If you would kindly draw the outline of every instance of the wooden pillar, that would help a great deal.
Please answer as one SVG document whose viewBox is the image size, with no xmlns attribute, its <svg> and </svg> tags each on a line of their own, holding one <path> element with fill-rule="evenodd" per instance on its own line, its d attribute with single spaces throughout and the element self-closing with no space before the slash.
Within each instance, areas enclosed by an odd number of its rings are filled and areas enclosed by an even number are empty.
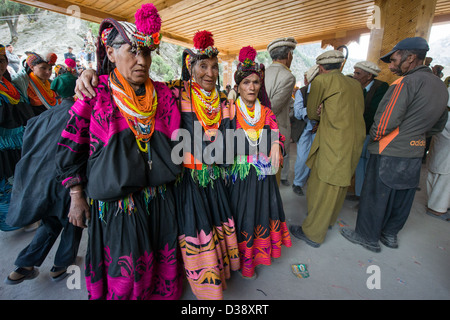
<svg viewBox="0 0 450 320">
<path fill-rule="evenodd" d="M 223 74 L 221 75 L 223 82 L 223 88 L 225 89 L 228 84 L 232 86 L 233 86 L 233 77 L 232 64 L 234 60 L 235 59 L 221 59 L 221 61 L 223 68 Z"/>
<path fill-rule="evenodd" d="M 387 64 L 381 61 L 380 57 L 392 50 L 397 43 L 405 38 L 419 36 L 425 38 L 428 42 L 434 16 L 437 0 L 374 0 L 374 18 L 371 25 L 371 31 L 368 55 L 368 60 L 378 64 L 381 69 L 378 79 L 391 83 L 397 78 L 389 69 Z"/>
</svg>

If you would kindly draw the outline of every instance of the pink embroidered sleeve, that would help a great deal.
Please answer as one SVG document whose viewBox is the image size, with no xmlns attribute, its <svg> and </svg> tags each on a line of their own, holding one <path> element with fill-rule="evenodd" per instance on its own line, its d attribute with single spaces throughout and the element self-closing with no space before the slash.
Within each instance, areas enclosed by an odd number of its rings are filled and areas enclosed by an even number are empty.
<svg viewBox="0 0 450 320">
<path fill-rule="evenodd" d="M 57 179 L 61 182 L 64 187 L 69 188 L 74 185 L 80 184 L 85 181 L 86 162 L 89 157 L 90 143 L 90 133 L 89 131 L 91 115 L 96 99 L 77 100 L 69 111 L 70 118 L 61 134 L 58 144 L 56 156 L 57 172 Z"/>
<path fill-rule="evenodd" d="M 270 127 L 271 130 L 279 133 L 279 137 L 278 141 L 273 141 L 273 143 L 279 143 L 282 148 L 284 148 L 285 139 L 286 141 L 284 134 L 283 136 L 279 130 L 279 129 L 275 114 L 270 110 L 270 109 L 264 106 L 264 108 L 266 108 L 266 115 L 265 124 Z"/>
<path fill-rule="evenodd" d="M 181 119 L 181 115 L 179 110 L 172 90 L 169 89 L 164 83 L 160 82 L 154 82 L 155 89 L 157 93 L 158 103 L 158 108 L 157 112 L 155 126 L 155 130 L 159 131 L 163 133 L 170 139 L 173 132 L 180 128 Z"/>
</svg>

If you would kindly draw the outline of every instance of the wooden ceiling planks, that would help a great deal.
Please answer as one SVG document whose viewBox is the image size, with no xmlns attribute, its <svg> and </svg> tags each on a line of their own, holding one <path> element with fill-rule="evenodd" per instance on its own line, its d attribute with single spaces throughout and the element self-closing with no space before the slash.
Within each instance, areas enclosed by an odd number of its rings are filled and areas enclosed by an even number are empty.
<svg viewBox="0 0 450 320">
<path fill-rule="evenodd" d="M 258 50 L 264 50 L 269 42 L 277 37 L 292 36 L 300 43 L 330 39 L 337 37 L 353 36 L 370 31 L 367 26 L 367 22 L 371 15 L 369 8 L 373 7 L 374 1 L 368 0 L 154 0 L 153 2 L 158 9 L 163 20 L 162 31 L 164 41 L 186 46 L 191 46 L 194 33 L 199 30 L 209 30 L 214 34 L 215 44 L 223 55 L 236 55 L 242 46 L 251 45 Z M 150 0 L 13 0 L 18 2 L 65 14 L 69 14 L 66 9 L 71 5 L 79 5 L 81 12 L 81 18 L 96 22 L 100 22 L 107 17 L 134 22 L 134 14 L 141 5 Z M 450 0 L 438 0 L 435 13 L 435 22 L 450 21 Z"/>
<path fill-rule="evenodd" d="M 294 36 L 298 41 L 305 37 L 311 38 L 315 33 L 307 33 L 309 29 L 317 31 L 318 26 L 322 27 L 322 32 L 330 32 L 334 34 L 337 27 L 354 29 L 356 25 L 358 30 L 365 27 L 368 16 L 367 9 L 372 1 L 346 1 L 348 6 L 342 7 L 343 1 L 277 1 L 264 1 L 264 5 L 259 1 L 220 1 L 223 5 L 214 11 L 203 4 L 202 9 L 190 8 L 196 12 L 196 18 L 188 21 L 185 16 L 180 22 L 179 17 L 171 18 L 163 18 L 163 28 L 177 34 L 182 35 L 186 38 L 200 29 L 207 29 L 214 33 L 217 46 L 226 53 L 237 53 L 240 47 L 245 44 L 252 43 L 257 49 L 264 49 L 268 42 L 270 37 Z M 364 14 L 366 18 L 358 25 L 354 24 L 353 20 L 361 20 L 360 16 Z M 319 24 L 314 18 L 322 14 Z M 299 20 L 304 22 L 299 28 Z M 350 23 L 344 23 L 351 18 Z"/>
</svg>

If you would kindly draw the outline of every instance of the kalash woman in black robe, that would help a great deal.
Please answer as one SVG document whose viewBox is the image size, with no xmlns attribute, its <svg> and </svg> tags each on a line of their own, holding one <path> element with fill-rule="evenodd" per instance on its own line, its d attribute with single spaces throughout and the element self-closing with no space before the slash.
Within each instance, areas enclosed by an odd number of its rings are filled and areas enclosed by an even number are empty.
<svg viewBox="0 0 450 320">
<path fill-rule="evenodd" d="M 223 291 L 226 287 L 226 279 L 230 278 L 231 272 L 239 270 L 239 257 L 235 226 L 230 206 L 228 193 L 225 187 L 226 167 L 226 130 L 232 128 L 229 116 L 228 102 L 225 95 L 220 93 L 216 88 L 219 75 L 217 53 L 211 32 L 201 31 L 194 34 L 194 48 L 183 50 L 182 79 L 167 83 L 177 100 L 181 115 L 181 129 L 172 135 L 172 139 L 176 144 L 171 155 L 178 163 L 182 163 L 183 169 L 174 186 L 180 248 L 183 259 L 185 272 L 193 293 L 199 299 L 223 299 Z M 81 75 L 78 88 L 81 93 L 89 95 L 96 82 L 97 77 L 88 70 Z"/>
<path fill-rule="evenodd" d="M 11 76 L 6 71 L 8 82 L 3 82 L 10 87 L 3 86 L 7 90 L 13 89 L 20 94 L 20 98 L 18 102 L 10 99 L 3 95 L 4 104 L 1 108 L 0 113 L 0 127 L 3 127 L 0 133 L 5 139 L 0 142 L 0 162 L 2 165 L 1 176 L 5 175 L 6 179 L 0 177 L 0 225 L 2 230 L 11 230 L 18 229 L 9 227 L 5 221 L 5 216 L 8 211 L 9 200 L 11 192 L 12 175 L 14 172 L 16 163 L 20 158 L 22 138 L 26 121 L 32 117 L 36 116 L 59 104 L 55 91 L 51 90 L 51 85 L 49 79 L 52 73 L 52 68 L 58 57 L 53 53 L 48 53 L 44 57 L 32 51 L 24 62 L 23 68 L 17 73 Z"/>
<path fill-rule="evenodd" d="M 175 202 L 171 189 L 166 185 L 174 181 L 181 168 L 171 161 L 171 134 L 180 127 L 180 115 L 171 91 L 165 84 L 150 80 L 151 51 L 159 47 L 161 20 L 153 4 L 144 4 L 136 13 L 136 25 L 107 18 L 100 25 L 97 57 L 99 80 L 95 98 L 76 101 L 70 112 L 71 117 L 58 143 L 57 160 L 59 179 L 71 193 L 71 207 L 68 219 L 77 226 L 85 226 L 85 219 L 89 220 L 89 235 L 85 275 L 90 299 L 179 299 L 182 290 L 181 261 L 178 251 L 178 231 L 175 213 Z M 84 192 L 89 200 L 89 209 Z"/>
<path fill-rule="evenodd" d="M 233 125 L 237 138 L 235 163 L 228 169 L 230 198 L 237 230 L 242 277 L 251 278 L 256 277 L 255 267 L 259 265 L 270 265 L 272 258 L 280 258 L 282 246 L 291 247 L 291 241 L 285 218 L 283 206 L 275 175 L 280 166 L 284 139 L 279 130 L 275 115 L 270 108 L 270 101 L 267 96 L 264 84 L 264 65 L 255 62 L 256 50 L 249 46 L 241 49 L 239 56 L 239 63 L 234 76 L 235 81 L 238 86 L 238 96 L 235 102 L 230 104 L 230 117 L 233 121 Z"/>
<path fill-rule="evenodd" d="M 0 231 L 10 231 L 18 229 L 9 225 L 5 222 L 9 207 L 12 188 L 13 178 L 15 171 L 15 167 L 21 156 L 24 129 L 28 120 L 34 116 L 33 110 L 26 95 L 22 94 L 12 83 L 10 74 L 7 70 L 8 62 L 5 47 L 0 44 Z"/>
<path fill-rule="evenodd" d="M 219 51 L 214 47 L 214 41 L 211 33 L 207 31 L 199 31 L 194 36 L 194 48 L 183 50 L 182 80 L 169 83 L 180 105 L 182 118 L 181 131 L 188 134 L 179 139 L 183 149 L 183 171 L 174 188 L 176 197 L 180 247 L 183 258 L 186 275 L 192 290 L 198 299 L 223 299 L 223 291 L 226 287 L 226 279 L 230 278 L 231 271 L 239 270 L 239 261 L 235 226 L 225 185 L 226 130 L 231 128 L 227 99 L 216 87 L 219 73 L 217 56 Z"/>
<path fill-rule="evenodd" d="M 8 225 L 15 227 L 22 227 L 39 221 L 39 226 L 30 242 L 24 249 L 20 251 L 14 263 L 16 267 L 5 279 L 5 284 L 14 285 L 34 278 L 40 273 L 36 267 L 41 266 L 58 238 L 60 239 L 57 250 L 54 256 L 54 264 L 50 271 L 50 276 L 53 281 L 61 281 L 68 275 L 67 270 L 69 266 L 75 263 L 82 234 L 82 229 L 71 224 L 67 216 L 70 204 L 70 196 L 62 185 L 56 181 L 56 173 L 55 154 L 57 147 L 56 142 L 70 117 L 68 112 L 74 103 L 75 78 L 63 78 L 59 76 L 51 83 L 61 99 L 61 103 L 33 118 L 28 121 L 23 137 L 23 145 L 21 158 L 16 167 L 10 205 L 6 221 Z"/>
</svg>

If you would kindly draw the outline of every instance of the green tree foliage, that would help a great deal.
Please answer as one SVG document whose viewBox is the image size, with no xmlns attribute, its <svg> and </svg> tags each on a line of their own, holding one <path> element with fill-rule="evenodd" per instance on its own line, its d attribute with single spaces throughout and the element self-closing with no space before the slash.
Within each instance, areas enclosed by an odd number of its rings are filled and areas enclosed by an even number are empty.
<svg viewBox="0 0 450 320">
<path fill-rule="evenodd" d="M 91 22 L 88 21 L 87 24 L 88 28 L 91 29 L 93 35 L 96 36 L 98 35 L 99 31 L 100 25 L 99 23 Z"/>
<path fill-rule="evenodd" d="M 161 81 L 169 81 L 175 79 L 175 74 L 171 66 L 166 63 L 161 56 L 157 55 L 152 55 L 152 60 L 151 71 L 158 75 L 162 77 Z"/>
</svg>

